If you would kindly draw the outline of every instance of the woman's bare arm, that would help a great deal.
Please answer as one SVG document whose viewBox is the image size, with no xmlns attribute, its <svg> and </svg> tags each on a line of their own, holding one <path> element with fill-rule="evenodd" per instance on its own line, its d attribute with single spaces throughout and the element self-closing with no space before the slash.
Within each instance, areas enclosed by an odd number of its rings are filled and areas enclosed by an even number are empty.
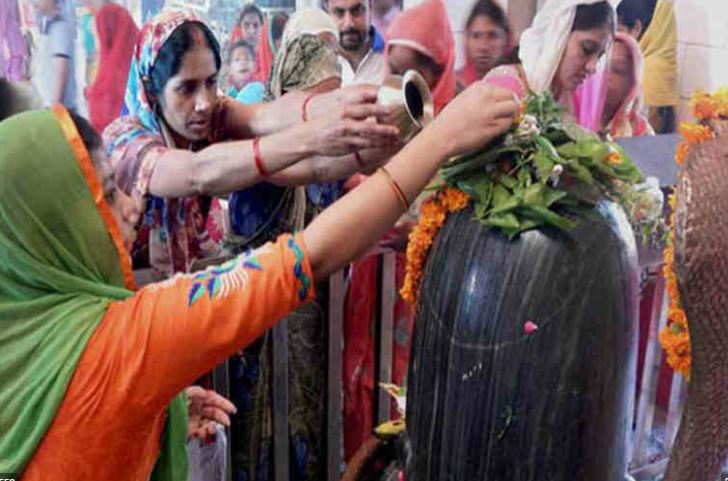
<svg viewBox="0 0 728 481">
<path fill-rule="evenodd" d="M 269 135 L 302 122 L 303 105 L 306 98 L 313 92 L 301 91 L 295 91 L 286 94 L 272 102 L 265 104 L 246 105 L 235 102 L 229 102 L 226 123 L 227 127 L 226 134 L 230 139 L 245 139 L 257 136 Z M 378 86 L 372 85 L 357 85 L 318 94 L 311 98 L 306 107 L 308 118 L 314 119 L 326 116 L 350 106 L 376 103 Z"/>
<path fill-rule="evenodd" d="M 270 177 L 269 181 L 277 185 L 303 185 L 320 182 L 333 182 L 347 179 L 357 172 L 371 174 L 378 167 L 384 164 L 396 154 L 401 147 L 398 143 L 390 147 L 364 150 L 359 153 L 359 159 L 353 154 L 337 157 L 325 157 L 319 156 L 306 158 Z"/>
<path fill-rule="evenodd" d="M 397 128 L 365 120 L 370 117 L 384 118 L 387 114 L 387 108 L 372 104 L 351 105 L 328 116 L 300 124 L 272 135 L 261 138 L 259 146 L 263 165 L 268 174 L 273 175 L 305 158 L 318 155 L 327 156 L 345 156 L 356 150 L 387 147 L 397 143 Z M 253 185 L 268 178 L 263 176 L 256 164 L 252 140 L 216 144 L 195 153 L 180 149 L 170 149 L 157 160 L 150 180 L 149 194 L 162 197 L 180 197 L 197 194 L 223 194 Z"/>
<path fill-rule="evenodd" d="M 503 132 L 510 126 L 519 108 L 509 91 L 488 86 L 479 82 L 470 87 L 458 97 L 420 134 L 387 164 L 387 169 L 410 202 L 428 184 L 442 163 L 454 155 L 476 149 Z M 309 252 L 310 260 L 315 277 L 321 279 L 362 253 L 377 241 L 400 217 L 404 211 L 383 173 L 372 177 L 324 211 L 303 232 L 304 240 Z"/>
</svg>

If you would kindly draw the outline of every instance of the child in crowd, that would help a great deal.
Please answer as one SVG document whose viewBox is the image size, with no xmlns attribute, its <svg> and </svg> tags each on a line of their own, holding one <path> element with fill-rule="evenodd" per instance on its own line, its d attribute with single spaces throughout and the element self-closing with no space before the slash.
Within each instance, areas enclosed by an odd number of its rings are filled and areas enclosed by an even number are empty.
<svg viewBox="0 0 728 481">
<path fill-rule="evenodd" d="M 256 54 L 252 45 L 241 40 L 234 43 L 229 47 L 227 61 L 228 77 L 227 75 L 228 85 L 227 94 L 231 97 L 235 98 L 248 83 L 250 83 L 256 71 Z"/>
</svg>

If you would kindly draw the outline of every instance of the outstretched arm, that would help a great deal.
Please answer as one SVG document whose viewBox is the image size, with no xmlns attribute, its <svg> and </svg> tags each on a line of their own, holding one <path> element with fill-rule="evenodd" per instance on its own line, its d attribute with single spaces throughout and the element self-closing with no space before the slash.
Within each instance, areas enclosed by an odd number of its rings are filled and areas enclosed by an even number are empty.
<svg viewBox="0 0 728 481">
<path fill-rule="evenodd" d="M 480 82 L 470 87 L 452 102 L 434 121 L 387 164 L 387 170 L 410 202 L 425 188 L 442 164 L 453 156 L 473 150 L 484 145 L 493 138 L 505 131 L 513 122 L 518 106 L 509 91 L 488 86 Z M 314 276 L 321 279 L 368 249 L 396 222 L 405 210 L 398 199 L 384 174 L 373 176 L 356 189 L 335 203 L 315 219 L 303 232 L 304 241 L 308 249 Z"/>
<path fill-rule="evenodd" d="M 321 118 L 307 122 L 261 138 L 258 145 L 260 154 L 257 161 L 252 140 L 219 143 L 195 153 L 180 149 L 169 149 L 155 160 L 149 184 L 149 193 L 161 197 L 179 197 L 198 194 L 224 194 L 256 184 L 306 158 L 317 155 L 332 156 L 350 155 L 355 150 L 386 147 L 397 143 L 397 128 L 365 120 L 370 117 L 383 118 L 389 113 L 386 108 L 373 104 L 361 104 L 348 106 Z M 261 172 L 261 163 L 265 172 Z"/>
<path fill-rule="evenodd" d="M 357 85 L 318 94 L 305 101 L 313 93 L 309 91 L 295 91 L 286 94 L 272 102 L 264 104 L 244 105 L 236 102 L 229 106 L 226 123 L 228 137 L 235 139 L 244 139 L 256 136 L 269 135 L 303 122 L 304 102 L 307 119 L 316 119 L 329 115 L 334 112 L 339 112 L 348 106 L 371 104 L 376 103 L 378 86 L 372 85 Z"/>
<path fill-rule="evenodd" d="M 114 385 L 135 386 L 129 402 L 142 409 L 161 409 L 178 392 L 222 360 L 251 342 L 281 318 L 314 295 L 314 278 L 321 279 L 351 260 L 370 246 L 397 220 L 404 210 L 384 174 L 374 176 L 326 210 L 301 234 L 295 237 L 287 235 L 249 254 L 201 273 L 179 277 L 161 284 L 147 286 L 130 299 L 112 304 L 105 320 L 95 335 L 105 340 L 97 346 L 108 360 L 122 359 L 107 376 Z M 410 202 L 429 181 L 442 162 L 454 155 L 475 149 L 507 129 L 518 109 L 510 93 L 477 83 L 449 105 L 439 118 L 390 162 L 387 169 Z"/>
</svg>

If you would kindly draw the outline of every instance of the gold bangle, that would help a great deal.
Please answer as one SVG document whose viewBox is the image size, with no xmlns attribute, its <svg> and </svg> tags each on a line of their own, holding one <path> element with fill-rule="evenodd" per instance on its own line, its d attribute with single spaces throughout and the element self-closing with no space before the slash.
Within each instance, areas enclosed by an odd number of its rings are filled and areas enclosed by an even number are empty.
<svg viewBox="0 0 728 481">
<path fill-rule="evenodd" d="M 384 166 L 381 166 L 378 170 L 385 178 L 389 184 L 402 206 L 405 211 L 409 210 L 410 205 L 403 191 L 400 186 Z"/>
</svg>

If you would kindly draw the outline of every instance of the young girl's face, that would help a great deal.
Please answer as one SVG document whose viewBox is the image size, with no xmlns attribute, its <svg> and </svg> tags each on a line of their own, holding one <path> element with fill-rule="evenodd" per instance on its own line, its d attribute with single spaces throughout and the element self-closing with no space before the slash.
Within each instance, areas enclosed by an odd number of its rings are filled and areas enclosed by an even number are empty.
<svg viewBox="0 0 728 481">
<path fill-rule="evenodd" d="M 236 87 L 241 88 L 248 82 L 254 73 L 256 68 L 256 63 L 255 59 L 247 48 L 239 47 L 232 52 L 230 63 L 230 72 L 231 78 Z"/>
</svg>

